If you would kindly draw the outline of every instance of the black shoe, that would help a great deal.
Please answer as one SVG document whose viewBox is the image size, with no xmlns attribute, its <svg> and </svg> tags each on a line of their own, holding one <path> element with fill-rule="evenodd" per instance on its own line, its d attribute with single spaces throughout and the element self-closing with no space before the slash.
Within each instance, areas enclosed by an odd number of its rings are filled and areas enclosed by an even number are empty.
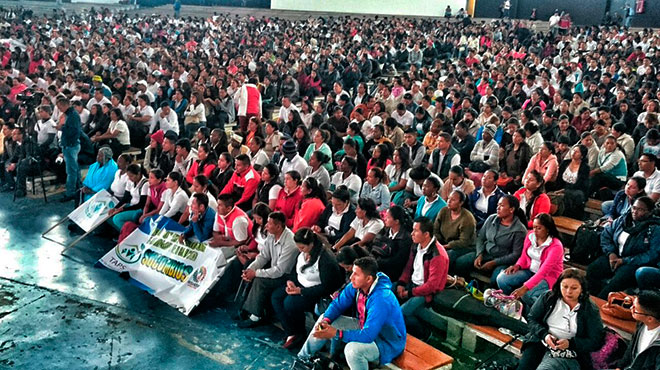
<svg viewBox="0 0 660 370">
<path fill-rule="evenodd" d="M 257 321 L 254 321 L 249 318 L 239 322 L 237 325 L 238 327 L 243 329 L 250 328 L 254 328 L 259 326 L 262 325 L 264 320 L 261 319 Z"/>
<path fill-rule="evenodd" d="M 4 184 L 0 190 L 2 192 L 11 192 L 15 190 L 15 187 L 7 184 Z"/>
<path fill-rule="evenodd" d="M 236 313 L 231 316 L 232 320 L 237 321 L 242 321 L 247 319 L 249 315 L 244 311 L 239 309 Z"/>
<path fill-rule="evenodd" d="M 20 190 L 15 193 L 16 198 L 22 198 L 26 197 L 26 192 L 24 191 L 20 191 Z"/>
</svg>

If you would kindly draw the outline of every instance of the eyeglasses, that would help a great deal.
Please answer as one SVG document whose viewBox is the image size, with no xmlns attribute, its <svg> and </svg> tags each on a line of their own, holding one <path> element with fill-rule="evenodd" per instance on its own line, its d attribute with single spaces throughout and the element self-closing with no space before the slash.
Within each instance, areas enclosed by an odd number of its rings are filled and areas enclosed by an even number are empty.
<svg viewBox="0 0 660 370">
<path fill-rule="evenodd" d="M 653 315 L 645 313 L 640 312 L 638 311 L 633 307 L 631 307 L 631 310 L 632 314 L 638 315 L 641 316 L 653 316 Z"/>
</svg>

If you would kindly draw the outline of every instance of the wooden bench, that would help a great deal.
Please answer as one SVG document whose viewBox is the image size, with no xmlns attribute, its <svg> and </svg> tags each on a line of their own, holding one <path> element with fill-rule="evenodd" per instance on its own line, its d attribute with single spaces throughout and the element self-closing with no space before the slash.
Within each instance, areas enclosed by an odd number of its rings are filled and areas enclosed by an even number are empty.
<svg viewBox="0 0 660 370">
<path fill-rule="evenodd" d="M 453 358 L 424 342 L 410 335 L 407 335 L 406 347 L 403 354 L 396 358 L 391 364 L 387 364 L 386 368 L 392 369 L 413 370 L 452 369 Z"/>
<path fill-rule="evenodd" d="M 630 340 L 632 336 L 636 329 L 636 321 L 631 321 L 623 320 L 607 315 L 600 311 L 601 317 L 603 324 L 619 333 L 624 339 Z M 594 296 L 591 296 L 591 300 L 597 305 L 599 309 L 607 302 L 604 300 Z"/>
<path fill-rule="evenodd" d="M 592 214 L 598 217 L 599 217 L 603 216 L 602 207 L 602 201 L 590 198 L 586 203 L 585 206 L 585 212 Z"/>
<path fill-rule="evenodd" d="M 562 216 L 554 217 L 554 221 L 557 228 L 560 233 L 566 234 L 571 236 L 575 235 L 577 230 L 584 222 L 582 221 Z"/>
<path fill-rule="evenodd" d="M 497 328 L 489 326 L 484 326 L 467 323 L 463 333 L 462 343 L 463 348 L 469 349 L 470 345 L 469 341 L 473 343 L 473 348 L 476 347 L 476 338 L 479 337 L 494 345 L 499 347 L 510 341 L 513 337 L 500 332 Z M 520 339 L 516 339 L 515 341 L 503 348 L 518 357 L 522 356 L 521 355 L 522 342 Z"/>
</svg>

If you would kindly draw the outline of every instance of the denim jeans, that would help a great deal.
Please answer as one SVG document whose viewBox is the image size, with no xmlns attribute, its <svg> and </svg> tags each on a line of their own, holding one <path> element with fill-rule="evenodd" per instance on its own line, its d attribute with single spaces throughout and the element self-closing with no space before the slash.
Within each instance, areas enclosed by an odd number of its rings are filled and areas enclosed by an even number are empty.
<svg viewBox="0 0 660 370">
<path fill-rule="evenodd" d="M 655 290 L 660 289 L 660 268 L 648 267 L 642 267 L 636 270 L 635 276 L 638 286 L 640 290 Z"/>
<path fill-rule="evenodd" d="M 81 182 L 81 176 L 79 167 L 78 162 L 78 155 L 80 151 L 80 143 L 69 147 L 63 147 L 62 152 L 64 157 L 66 173 L 67 176 L 66 181 L 66 196 L 73 197 L 78 189 Z"/>
<path fill-rule="evenodd" d="M 426 302 L 424 296 L 410 297 L 406 302 L 401 305 L 401 309 L 404 317 L 405 323 L 409 333 L 414 336 L 423 340 L 429 337 L 430 332 L 427 325 L 424 324 L 417 318 L 416 313 L 420 307 L 424 306 Z"/>
<path fill-rule="evenodd" d="M 368 343 L 350 342 L 344 347 L 344 352 L 348 366 L 352 370 L 369 370 L 369 363 L 377 363 L 380 355 L 377 345 L 373 342 Z M 306 341 L 298 355 L 299 358 L 305 359 L 309 359 L 317 352 L 323 348 L 330 340 L 317 338 L 312 335 L 316 329 L 312 329 Z M 354 330 L 360 328 L 357 319 L 340 315 L 332 324 L 334 328 L 342 330 Z M 315 324 L 314 328 L 325 318 L 322 314 Z M 339 339 L 332 339 L 332 342 L 339 342 Z"/>
</svg>

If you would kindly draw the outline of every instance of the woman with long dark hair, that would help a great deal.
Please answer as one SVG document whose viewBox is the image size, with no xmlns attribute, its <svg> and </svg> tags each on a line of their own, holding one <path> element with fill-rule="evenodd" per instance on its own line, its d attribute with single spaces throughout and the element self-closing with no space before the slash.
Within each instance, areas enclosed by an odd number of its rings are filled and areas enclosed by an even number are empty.
<svg viewBox="0 0 660 370">
<path fill-rule="evenodd" d="M 384 223 L 385 227 L 377 236 L 372 245 L 370 252 L 376 259 L 378 263 L 379 270 L 386 274 L 393 281 L 397 281 L 406 265 L 410 253 L 410 249 L 413 244 L 411 237 L 412 223 L 412 219 L 402 206 L 393 206 L 387 210 L 385 214 Z"/>
<path fill-rule="evenodd" d="M 557 180 L 558 189 L 563 189 L 563 214 L 567 214 L 576 219 L 583 219 L 584 207 L 587 200 L 587 193 L 589 186 L 589 178 L 588 149 L 583 145 L 580 144 L 572 149 L 569 159 L 564 160 L 560 165 Z"/>
<path fill-rule="evenodd" d="M 563 258 L 564 252 L 557 228 L 552 217 L 547 213 L 540 213 L 533 220 L 533 228 L 526 235 L 522 252 L 516 263 L 499 273 L 496 279 L 498 287 L 506 294 L 510 294 L 522 300 L 527 310 L 545 291 L 552 287 L 563 270 Z"/>
<path fill-rule="evenodd" d="M 301 186 L 301 190 L 303 197 L 299 208 L 295 213 L 292 231 L 295 232 L 304 227 L 310 228 L 318 223 L 321 215 L 325 209 L 327 201 L 325 191 L 315 179 L 310 177 L 304 180 Z"/>
<path fill-rule="evenodd" d="M 590 300 L 584 273 L 574 268 L 570 268 L 562 272 L 550 291 L 546 291 L 533 305 L 527 317 L 529 332 L 523 339 L 522 356 L 517 370 L 553 370 L 557 369 L 570 370 L 589 369 L 593 368 L 590 354 L 602 348 L 605 333 L 599 310 L 595 304 Z"/>
<path fill-rule="evenodd" d="M 139 218 L 149 195 L 149 185 L 145 170 L 137 164 L 131 164 L 126 169 L 128 180 L 126 186 L 126 190 L 123 197 L 115 207 L 109 210 L 108 215 L 111 217 L 108 222 L 119 232 L 125 223 L 131 221 L 136 222 Z"/>
<path fill-rule="evenodd" d="M 326 192 L 330 188 L 330 175 L 328 171 L 324 165 L 331 162 L 331 157 L 320 151 L 313 152 L 308 161 L 309 168 L 308 166 L 302 174 L 303 178 L 311 177 L 316 179 L 317 181 Z"/>
<path fill-rule="evenodd" d="M 286 285 L 274 291 L 271 297 L 271 302 L 276 315 L 280 321 L 287 336 L 283 348 L 290 348 L 302 343 L 306 339 L 305 318 L 305 312 L 311 312 L 321 297 L 329 295 L 342 284 L 341 271 L 333 253 L 324 247 L 319 237 L 309 228 L 302 228 L 294 234 L 294 240 L 300 252 L 297 258 L 295 270 L 291 280 L 287 281 Z"/>
<path fill-rule="evenodd" d="M 356 216 L 350 226 L 349 230 L 333 245 L 332 249 L 336 251 L 349 244 L 358 245 L 365 247 L 369 246 L 375 237 L 383 228 L 384 224 L 380 218 L 375 204 L 373 200 L 361 197 L 358 201 L 358 205 L 355 211 Z"/>
<path fill-rule="evenodd" d="M 531 170 L 525 179 L 523 188 L 519 189 L 514 195 L 519 201 L 522 209 L 529 220 L 527 224 L 528 229 L 533 228 L 533 221 L 537 214 L 550 212 L 551 203 L 548 196 L 545 192 L 544 185 L 545 182 L 541 174 L 535 170 Z"/>
<path fill-rule="evenodd" d="M 286 218 L 286 226 L 292 229 L 294 221 L 295 214 L 303 198 L 301 187 L 302 179 L 300 174 L 294 170 L 286 173 L 284 177 L 284 184 L 279 193 L 273 210 L 282 212 Z"/>
<path fill-rule="evenodd" d="M 202 174 L 208 177 L 210 177 L 213 171 L 216 167 L 217 159 L 214 151 L 213 151 L 208 143 L 203 143 L 198 148 L 198 159 L 193 162 L 186 176 L 186 180 L 189 185 L 192 185 L 193 179 L 198 175 Z"/>
<path fill-rule="evenodd" d="M 174 220 L 179 220 L 187 207 L 190 195 L 187 184 L 180 173 L 176 172 L 172 172 L 167 176 L 166 183 L 166 189 L 162 197 L 162 203 L 159 212 L 160 215 L 171 218 Z"/>
<path fill-rule="evenodd" d="M 234 159 L 228 152 L 224 152 L 219 155 L 217 163 L 217 167 L 214 169 L 209 177 L 209 179 L 216 188 L 222 190 L 234 174 Z"/>
<path fill-rule="evenodd" d="M 253 200 L 253 204 L 260 202 L 267 204 L 271 209 L 275 209 L 279 194 L 279 193 L 282 188 L 279 178 L 280 171 L 278 166 L 273 163 L 269 163 L 261 170 L 261 178 L 258 184 L 256 194 Z"/>
<path fill-rule="evenodd" d="M 334 244 L 348 232 L 352 223 L 356 216 L 354 207 L 351 203 L 351 196 L 349 191 L 345 186 L 341 186 L 332 193 L 331 202 L 326 207 L 316 225 L 312 226 L 313 231 L 324 236 L 330 244 Z"/>
</svg>

